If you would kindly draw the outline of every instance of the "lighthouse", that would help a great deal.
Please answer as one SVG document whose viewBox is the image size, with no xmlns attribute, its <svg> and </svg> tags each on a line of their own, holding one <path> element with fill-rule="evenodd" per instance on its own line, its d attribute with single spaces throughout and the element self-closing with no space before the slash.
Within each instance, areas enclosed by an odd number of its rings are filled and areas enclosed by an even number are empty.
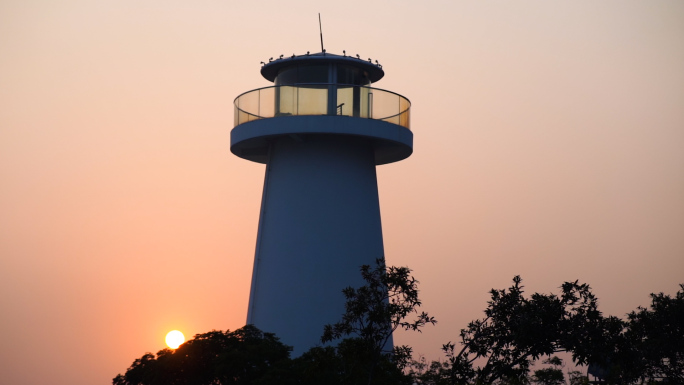
<svg viewBox="0 0 684 385">
<path fill-rule="evenodd" d="M 231 151 L 235 156 L 266 165 L 247 318 L 247 323 L 277 335 L 283 343 L 294 347 L 293 355 L 297 356 L 314 346 L 319 345 L 324 326 L 339 321 L 344 311 L 343 288 L 363 286 L 359 268 L 363 265 L 373 265 L 378 258 L 384 258 L 382 230 L 376 172 L 376 166 L 403 160 L 412 154 L 413 138 L 409 123 L 410 103 L 408 99 L 394 92 L 372 87 L 385 74 L 380 64 L 355 56 L 337 55 L 324 52 L 280 58 L 262 65 L 260 74 L 274 85 L 245 92 L 234 99 L 235 125 L 231 132 Z"/>
</svg>

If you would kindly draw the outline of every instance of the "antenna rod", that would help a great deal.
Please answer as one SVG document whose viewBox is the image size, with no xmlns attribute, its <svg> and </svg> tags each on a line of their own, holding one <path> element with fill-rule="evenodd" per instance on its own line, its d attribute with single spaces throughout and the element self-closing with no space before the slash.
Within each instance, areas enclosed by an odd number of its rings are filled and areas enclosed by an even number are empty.
<svg viewBox="0 0 684 385">
<path fill-rule="evenodd" d="M 319 27 L 321 43 L 321 49 L 324 54 L 325 52 L 325 51 L 323 43 L 322 27 L 321 22 L 321 18 L 320 13 L 318 14 L 319 18 Z"/>
</svg>

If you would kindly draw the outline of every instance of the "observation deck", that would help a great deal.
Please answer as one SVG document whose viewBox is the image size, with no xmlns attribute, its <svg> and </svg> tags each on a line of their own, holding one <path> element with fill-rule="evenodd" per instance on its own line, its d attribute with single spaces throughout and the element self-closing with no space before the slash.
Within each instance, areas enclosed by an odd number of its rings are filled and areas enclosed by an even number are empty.
<svg viewBox="0 0 684 385">
<path fill-rule="evenodd" d="M 380 66 L 371 62 L 348 56 L 319 53 L 278 59 L 262 66 L 261 74 L 276 85 L 248 91 L 238 96 L 234 102 L 234 128 L 231 132 L 231 152 L 242 158 L 261 163 L 267 163 L 269 143 L 279 137 L 288 136 L 300 141 L 311 135 L 349 135 L 369 139 L 374 147 L 376 165 L 395 162 L 406 158 L 412 154 L 413 136 L 410 130 L 410 101 L 402 95 L 378 88 L 370 87 L 371 81 L 377 81 L 385 75 Z"/>
</svg>

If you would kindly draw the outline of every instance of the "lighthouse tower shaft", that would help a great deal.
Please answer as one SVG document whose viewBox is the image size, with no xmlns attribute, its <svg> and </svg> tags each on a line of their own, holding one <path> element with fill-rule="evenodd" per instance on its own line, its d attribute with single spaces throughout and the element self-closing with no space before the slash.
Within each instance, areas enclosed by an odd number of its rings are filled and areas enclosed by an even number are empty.
<svg viewBox="0 0 684 385">
<path fill-rule="evenodd" d="M 316 136 L 301 141 L 287 137 L 273 142 L 267 167 L 247 322 L 266 330 L 280 331 L 286 341 L 309 347 L 317 344 L 323 332 L 323 325 L 336 322 L 344 312 L 342 288 L 361 285 L 359 266 L 383 257 L 382 233 L 373 150 L 368 140 L 350 137 Z"/>
<path fill-rule="evenodd" d="M 294 347 L 295 356 L 319 344 L 324 325 L 338 322 L 344 312 L 343 288 L 361 286 L 360 266 L 373 264 L 384 255 L 376 172 L 376 165 L 404 159 L 412 153 L 412 135 L 408 127 L 409 101 L 394 93 L 368 87 L 372 79 L 379 79 L 383 73 L 377 66 L 351 58 L 327 54 L 318 54 L 285 59 L 262 67 L 263 76 L 275 82 L 277 86 L 248 92 L 236 98 L 236 126 L 231 133 L 231 151 L 242 158 L 266 164 L 266 168 L 247 320 L 264 331 L 275 333 L 285 343 Z"/>
</svg>

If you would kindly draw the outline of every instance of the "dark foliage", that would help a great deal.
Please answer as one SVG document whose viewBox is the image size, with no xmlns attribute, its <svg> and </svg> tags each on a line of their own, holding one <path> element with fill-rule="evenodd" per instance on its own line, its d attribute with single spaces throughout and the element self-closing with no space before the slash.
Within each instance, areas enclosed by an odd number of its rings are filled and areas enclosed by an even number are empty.
<svg viewBox="0 0 684 385">
<path fill-rule="evenodd" d="M 628 314 L 627 322 L 615 317 L 603 317 L 597 309 L 597 302 L 588 285 L 575 282 L 563 283 L 560 295 L 534 293 L 530 298 L 524 297 L 520 277 L 516 276 L 509 290 L 492 290 L 484 318 L 473 321 L 460 334 L 460 346 L 450 342 L 444 345 L 446 360 L 433 362 L 416 376 L 421 384 L 461 384 L 526 383 L 530 381 L 545 384 L 561 384 L 563 374 L 551 359 L 545 362 L 553 366 L 538 370 L 529 378 L 530 364 L 539 359 L 563 351 L 570 352 L 576 364 L 591 364 L 589 368 L 608 384 L 645 384 L 656 383 L 660 385 L 684 384 L 684 284 L 674 298 L 663 294 L 651 294 L 652 302 L 649 309 L 641 308 Z M 574 371 L 570 379 L 573 384 L 587 383 L 586 377 Z"/>
<path fill-rule="evenodd" d="M 399 346 L 391 350 L 386 349 L 393 332 L 398 329 L 418 331 L 427 324 L 435 324 L 436 320 L 425 312 L 417 312 L 422 304 L 418 297 L 417 280 L 410 275 L 411 271 L 408 267 L 387 267 L 383 259 L 378 259 L 375 266 L 363 265 L 360 271 L 366 284 L 359 288 L 348 287 L 342 291 L 346 299 L 345 312 L 340 322 L 325 326 L 322 342 L 328 342 L 352 335 L 357 353 L 366 357 L 369 385 L 380 369 L 378 364 L 384 361 L 393 361 L 401 369 L 411 358 L 411 348 L 407 346 Z M 414 313 L 416 318 L 407 320 Z"/>
<path fill-rule="evenodd" d="M 183 344 L 177 350 L 163 349 L 155 355 L 147 353 L 133 362 L 124 375 L 118 375 L 113 381 L 113 385 L 202 385 L 253 384 L 268 373 L 278 364 L 289 359 L 290 347 L 284 345 L 272 334 L 262 332 L 251 324 L 232 332 L 213 331 L 198 335 Z"/>
<path fill-rule="evenodd" d="M 114 378 L 113 385 L 310 385 L 357 385 L 368 381 L 367 365 L 370 353 L 364 349 L 364 341 L 352 338 L 342 340 L 336 347 L 314 347 L 296 359 L 289 359 L 290 348 L 280 343 L 276 337 L 268 333 L 263 333 L 253 326 L 248 325 L 233 332 L 214 331 L 198 335 L 175 350 L 165 349 L 155 354 L 147 353 L 135 361 L 125 373 Z M 408 379 L 389 356 L 382 356 L 376 364 L 376 370 L 373 385 L 412 385 Z"/>
<path fill-rule="evenodd" d="M 674 298 L 663 294 L 651 294 L 652 302 L 649 309 L 641 308 L 629 314 L 628 328 L 629 338 L 634 340 L 642 354 L 643 365 L 645 369 L 646 377 L 650 379 L 667 379 L 670 383 L 684 384 L 684 285 L 683 283 Z"/>
<path fill-rule="evenodd" d="M 562 359 L 554 356 L 543 361 L 543 363 L 551 366 L 536 370 L 535 370 L 531 380 L 533 383 L 541 385 L 565 385 L 565 377 L 562 370 L 564 365 Z"/>
<path fill-rule="evenodd" d="M 529 299 L 524 296 L 521 277 L 515 276 L 511 287 L 507 290 L 492 290 L 484 318 L 473 321 L 460 334 L 460 347 L 450 341 L 442 347 L 447 357 L 444 362 L 434 362 L 424 376 L 424 383 L 437 384 L 490 384 L 501 381 L 509 383 L 525 383 L 533 361 L 560 351 L 572 351 L 574 360 L 580 363 L 586 362 L 592 349 L 585 345 L 601 335 L 601 315 L 597 308 L 597 302 L 588 285 L 576 282 L 567 282 L 562 285 L 560 295 L 534 293 Z"/>
<path fill-rule="evenodd" d="M 598 353 L 594 363 L 604 371 L 603 379 L 611 383 L 621 384 L 657 382 L 662 385 L 671 384 L 684 384 L 684 285 L 680 285 L 680 289 L 673 298 L 662 293 L 651 295 L 651 304 L 649 308 L 640 308 L 628 314 L 627 322 L 613 319 L 609 327 L 605 327 L 605 337 L 603 349 L 597 348 Z"/>
<path fill-rule="evenodd" d="M 155 354 L 147 353 L 135 360 L 126 373 L 113 379 L 113 385 L 308 385 L 409 384 L 440 385 L 530 384 L 559 385 L 564 383 L 561 360 L 551 355 L 561 351 L 571 352 L 574 363 L 587 364 L 608 384 L 635 384 L 684 385 L 684 284 L 674 297 L 662 294 L 651 294 L 652 305 L 629 313 L 626 321 L 613 317 L 603 317 L 597 309 L 597 302 L 588 285 L 575 282 L 564 282 L 558 295 L 535 293 L 528 297 L 524 296 L 522 280 L 516 276 L 511 287 L 503 290 L 492 290 L 484 318 L 473 321 L 461 331 L 459 345 L 450 342 L 442 346 L 447 359 L 430 363 L 411 361 L 411 347 L 400 346 L 391 351 L 384 349 L 394 329 L 417 330 L 427 324 L 436 322 L 431 316 L 416 309 L 422 304 L 418 298 L 417 282 L 408 268 L 387 267 L 380 259 L 375 267 L 363 266 L 361 270 L 366 285 L 357 289 L 345 288 L 346 308 L 342 321 L 325 327 L 323 341 L 339 340 L 336 346 L 314 347 L 296 359 L 290 359 L 290 347 L 284 345 L 272 334 L 262 332 L 250 324 L 232 332 L 213 331 L 197 335 L 175 350 L 164 349 Z M 587 385 L 588 378 L 576 371 L 568 373 L 570 385 Z M 532 362 L 544 358 L 547 367 L 530 372 Z"/>
<path fill-rule="evenodd" d="M 293 384 L 310 385 L 356 385 L 368 383 L 368 363 L 371 358 L 363 340 L 356 338 L 342 339 L 336 347 L 314 347 L 299 357 L 293 360 Z M 372 385 L 412 385 L 410 378 L 404 375 L 390 355 L 382 355 L 375 365 L 375 371 L 372 381 Z"/>
</svg>

